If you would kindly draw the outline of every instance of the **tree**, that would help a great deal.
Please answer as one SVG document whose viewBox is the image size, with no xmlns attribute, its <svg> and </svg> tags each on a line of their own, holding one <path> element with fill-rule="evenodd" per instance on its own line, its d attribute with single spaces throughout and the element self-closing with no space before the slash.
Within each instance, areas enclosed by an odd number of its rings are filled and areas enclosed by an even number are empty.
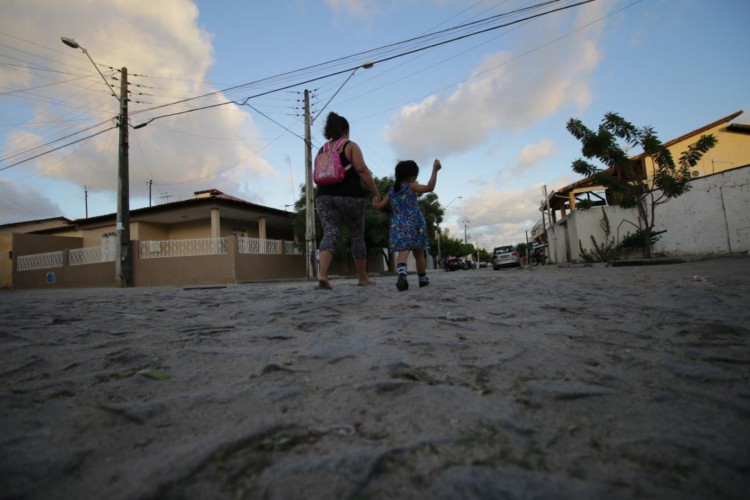
<svg viewBox="0 0 750 500">
<path fill-rule="evenodd" d="M 443 220 L 444 210 L 439 202 L 438 196 L 434 192 L 421 195 L 419 201 L 421 209 L 426 221 L 429 238 L 429 253 L 433 258 L 433 262 L 437 263 L 438 257 L 437 232 L 439 225 Z"/>
<path fill-rule="evenodd" d="M 517 251 L 520 256 L 525 257 L 526 255 L 527 250 L 528 246 L 526 242 L 520 242 L 522 243 L 518 243 L 515 247 L 516 252 Z"/>
<path fill-rule="evenodd" d="M 680 196 L 689 190 L 690 168 L 695 166 L 704 154 L 718 143 L 713 135 L 703 135 L 683 152 L 676 164 L 670 151 L 658 138 L 653 128 L 647 126 L 638 128 L 614 113 L 606 113 L 597 131 L 589 130 L 579 119 L 570 119 L 567 124 L 567 130 L 582 143 L 582 153 L 585 158 L 598 160 L 607 167 L 602 169 L 582 159 L 573 162 L 572 168 L 576 173 L 589 177 L 606 188 L 618 205 L 624 208 L 636 207 L 638 214 L 638 224 L 631 223 L 638 229 L 644 257 L 651 257 L 655 222 L 655 214 L 657 206 Z M 641 157 L 627 157 L 626 148 L 640 147 L 655 166 L 653 176 L 649 178 Z"/>
</svg>

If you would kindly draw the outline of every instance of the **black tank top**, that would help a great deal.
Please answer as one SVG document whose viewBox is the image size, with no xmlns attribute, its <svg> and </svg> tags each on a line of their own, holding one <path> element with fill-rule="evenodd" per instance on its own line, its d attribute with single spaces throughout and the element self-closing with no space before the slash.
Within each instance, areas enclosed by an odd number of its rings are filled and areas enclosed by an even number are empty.
<svg viewBox="0 0 750 500">
<path fill-rule="evenodd" d="M 349 197 L 364 198 L 364 191 L 360 177 L 352 165 L 346 172 L 344 179 L 340 183 L 331 185 L 316 187 L 316 198 L 319 196 L 342 196 Z M 343 166 L 346 167 L 351 165 L 345 154 L 346 148 L 350 141 L 346 141 L 340 154 L 340 159 Z"/>
</svg>

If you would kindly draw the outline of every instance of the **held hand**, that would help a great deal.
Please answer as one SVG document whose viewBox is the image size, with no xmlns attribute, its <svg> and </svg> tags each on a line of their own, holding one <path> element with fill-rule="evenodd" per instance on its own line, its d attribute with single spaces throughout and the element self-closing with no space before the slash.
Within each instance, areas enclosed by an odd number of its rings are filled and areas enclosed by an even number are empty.
<svg viewBox="0 0 750 500">
<path fill-rule="evenodd" d="M 437 171 L 441 169 L 443 167 L 438 159 L 435 159 L 433 165 L 433 170 Z"/>
</svg>

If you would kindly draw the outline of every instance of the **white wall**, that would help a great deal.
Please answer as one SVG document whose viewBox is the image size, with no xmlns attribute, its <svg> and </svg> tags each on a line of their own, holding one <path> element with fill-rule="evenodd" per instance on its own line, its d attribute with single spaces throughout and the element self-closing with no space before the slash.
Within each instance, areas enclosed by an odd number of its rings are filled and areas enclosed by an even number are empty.
<svg viewBox="0 0 750 500">
<path fill-rule="evenodd" d="M 666 230 L 654 246 L 654 255 L 682 256 L 750 252 L 750 166 L 696 179 L 690 182 L 691 190 L 679 197 L 657 207 L 655 231 Z M 568 214 L 564 221 L 558 221 L 549 235 L 552 262 L 581 261 L 578 240 L 587 251 L 592 249 L 591 234 L 601 244 L 604 240 L 604 234 L 599 225 L 602 215 L 600 206 L 587 210 L 576 210 Z M 611 206 L 605 208 L 610 222 L 611 234 L 618 242 L 629 232 L 634 233 L 636 228 L 625 220 L 638 224 L 637 210 Z M 570 255 L 568 259 L 566 244 L 567 237 Z"/>
<path fill-rule="evenodd" d="M 591 236 L 595 238 L 598 245 L 605 243 L 605 234 L 600 225 L 602 217 L 602 208 L 606 211 L 610 225 L 611 237 L 618 243 L 629 233 L 637 232 L 638 218 L 637 209 L 625 209 L 618 206 L 605 206 L 607 207 L 597 207 L 587 210 L 576 210 L 568 215 L 568 234 L 570 241 L 570 257 L 572 261 L 581 261 L 579 239 L 585 251 L 592 251 L 594 247 Z"/>
<path fill-rule="evenodd" d="M 690 184 L 692 189 L 685 194 L 656 208 L 656 229 L 668 229 L 655 244 L 655 252 L 671 255 L 697 255 L 745 252 L 750 250 L 750 167 L 744 167 L 693 180 Z"/>
</svg>

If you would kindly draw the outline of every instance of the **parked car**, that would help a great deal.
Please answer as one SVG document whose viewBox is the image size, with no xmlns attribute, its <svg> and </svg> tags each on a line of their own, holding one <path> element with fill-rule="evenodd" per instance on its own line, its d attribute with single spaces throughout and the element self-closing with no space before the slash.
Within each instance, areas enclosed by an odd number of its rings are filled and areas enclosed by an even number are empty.
<svg viewBox="0 0 750 500">
<path fill-rule="evenodd" d="M 480 268 L 487 268 L 488 266 L 487 262 L 481 261 L 478 266 Z"/>
<path fill-rule="evenodd" d="M 444 267 L 446 271 L 453 271 L 460 270 L 462 265 L 462 264 L 459 258 L 452 257 L 448 257 L 445 261 L 445 265 Z"/>
<path fill-rule="evenodd" d="M 503 267 L 521 267 L 521 257 L 513 246 L 509 245 L 494 248 L 491 262 L 494 270 L 497 270 Z"/>
</svg>

